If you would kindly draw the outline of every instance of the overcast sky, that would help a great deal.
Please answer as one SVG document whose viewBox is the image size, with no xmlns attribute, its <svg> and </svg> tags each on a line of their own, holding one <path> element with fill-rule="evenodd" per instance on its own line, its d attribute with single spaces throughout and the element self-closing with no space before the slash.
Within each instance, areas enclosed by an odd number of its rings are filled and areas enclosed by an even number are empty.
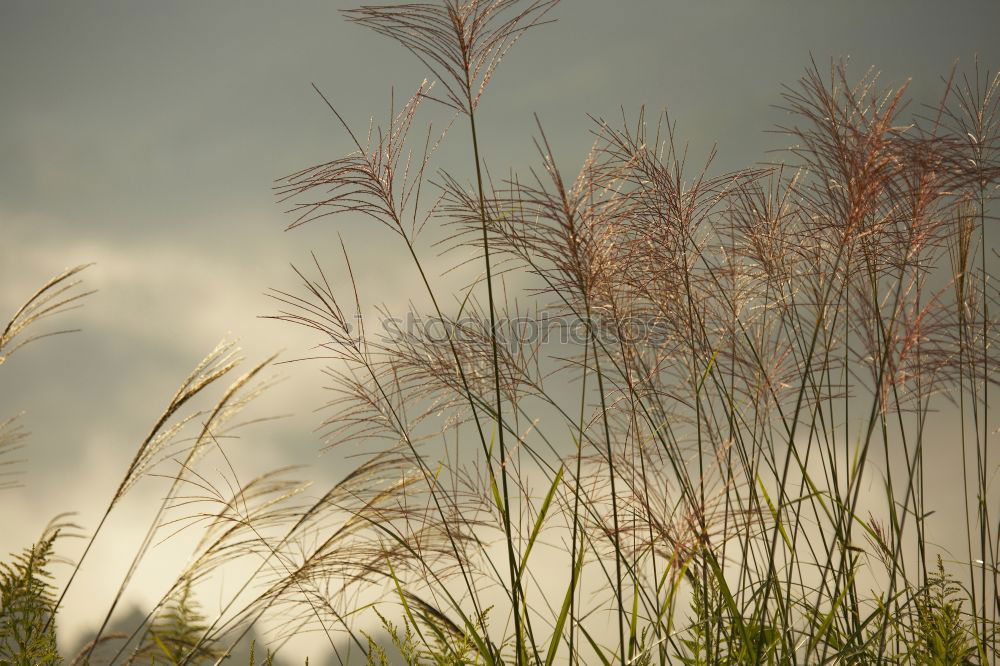
<svg viewBox="0 0 1000 666">
<path fill-rule="evenodd" d="M 66 2 L 0 0 L 0 315 L 7 316 L 42 282 L 65 266 L 94 261 L 85 279 L 100 292 L 62 321 L 84 332 L 26 348 L 0 370 L 0 418 L 26 409 L 25 424 L 33 432 L 24 487 L 0 497 L 0 554 L 23 548 L 58 511 L 77 510 L 77 521 L 91 530 L 140 438 L 191 367 L 227 332 L 240 337 L 251 359 L 285 348 L 288 356 L 304 353 L 309 338 L 285 325 L 257 318 L 274 311 L 263 291 L 294 284 L 287 264 L 306 261 L 311 249 L 335 262 L 339 229 L 357 258 L 354 270 L 370 301 L 404 301 L 414 276 L 381 250 L 391 237 L 358 219 L 282 231 L 288 220 L 272 196 L 273 179 L 344 153 L 349 148 L 327 108 L 309 86 L 314 82 L 350 121 L 364 125 L 372 112 L 383 118 L 391 90 L 411 92 L 426 73 L 403 49 L 340 19 L 337 10 L 353 4 L 335 1 Z M 588 114 L 617 118 L 620 108 L 666 107 L 697 155 L 718 143 L 720 168 L 747 166 L 783 144 L 780 136 L 764 132 L 780 121 L 781 84 L 793 84 L 813 57 L 823 68 L 834 58 L 849 56 L 854 76 L 877 66 L 888 85 L 913 77 L 912 94 L 919 101 L 934 101 L 955 58 L 970 64 L 976 52 L 990 69 L 1000 66 L 1000 2 L 927 1 L 565 0 L 553 13 L 559 22 L 529 34 L 508 56 L 481 106 L 484 154 L 492 170 L 530 163 L 536 111 L 546 129 L 558 160 L 572 173 L 590 143 Z M 297 415 L 248 442 L 256 468 L 316 459 L 320 374 L 315 364 L 284 366 L 289 379 L 276 390 L 269 407 Z M 77 633 L 84 612 L 111 594 L 100 577 L 111 576 L 149 517 L 148 504 L 162 489 L 144 485 L 113 522 L 70 599 L 63 626 Z M 136 585 L 139 600 L 151 599 L 162 557 L 152 560 Z M 317 473 L 335 477 L 344 467 L 332 455 L 319 459 Z"/>
</svg>

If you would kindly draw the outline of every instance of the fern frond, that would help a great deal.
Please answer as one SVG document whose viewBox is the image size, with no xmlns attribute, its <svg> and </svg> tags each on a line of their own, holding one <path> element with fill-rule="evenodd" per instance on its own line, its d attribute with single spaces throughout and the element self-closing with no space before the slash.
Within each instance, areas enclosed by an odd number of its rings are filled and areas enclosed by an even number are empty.
<svg viewBox="0 0 1000 666">
<path fill-rule="evenodd" d="M 189 582 L 179 588 L 162 613 L 154 622 L 145 642 L 139 649 L 133 659 L 138 663 L 165 664 L 178 665 L 184 663 L 213 663 L 223 655 L 223 651 L 217 648 L 212 642 L 199 640 L 206 627 L 206 619 L 193 595 L 191 586 Z"/>
<path fill-rule="evenodd" d="M 46 527 L 39 541 L 19 554 L 13 555 L 9 562 L 0 562 L 0 663 L 29 666 L 57 664 L 62 662 L 57 649 L 55 622 L 50 621 L 56 603 L 48 567 L 54 559 L 54 544 L 62 529 L 71 525 L 54 521 Z"/>
</svg>

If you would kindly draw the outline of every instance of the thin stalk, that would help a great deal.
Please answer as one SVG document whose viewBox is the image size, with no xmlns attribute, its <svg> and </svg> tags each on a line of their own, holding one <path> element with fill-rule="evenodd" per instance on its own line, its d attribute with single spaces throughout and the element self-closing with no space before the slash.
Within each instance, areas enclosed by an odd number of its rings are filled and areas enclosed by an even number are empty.
<svg viewBox="0 0 1000 666">
<path fill-rule="evenodd" d="M 488 222 L 485 207 L 485 197 L 473 102 L 470 95 L 468 108 L 476 174 L 488 299 L 490 319 L 490 334 L 496 406 L 496 413 L 503 503 L 502 512 L 507 549 L 515 632 L 516 663 L 520 666 L 523 662 L 522 623 L 519 600 L 521 591 L 521 586 L 514 546 L 511 524 L 507 466 L 507 454 L 503 426 L 499 425 L 502 420 L 502 395 L 501 391 L 498 346 L 496 335 L 496 314 L 489 244 Z"/>
</svg>

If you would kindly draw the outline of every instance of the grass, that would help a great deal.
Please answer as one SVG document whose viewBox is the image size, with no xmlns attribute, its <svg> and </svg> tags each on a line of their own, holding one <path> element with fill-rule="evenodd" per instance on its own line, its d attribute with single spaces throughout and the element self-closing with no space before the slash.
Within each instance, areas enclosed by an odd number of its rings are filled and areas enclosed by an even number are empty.
<svg viewBox="0 0 1000 666">
<path fill-rule="evenodd" d="M 375 220 L 386 257 L 410 266 L 425 327 L 378 331 L 354 317 L 365 309 L 345 246 L 335 274 L 318 258 L 297 272 L 301 289 L 273 291 L 277 320 L 313 329 L 331 382 L 325 441 L 363 452 L 355 470 L 319 495 L 281 469 L 221 490 L 197 470 L 204 455 L 222 456 L 235 416 L 265 388 L 269 359 L 232 379 L 243 362 L 233 344 L 223 343 L 194 369 L 139 446 L 103 518 L 143 475 L 167 476 L 169 489 L 95 637 L 78 662 L 119 641 L 115 662 L 209 663 L 222 659 L 265 616 L 276 620 L 275 648 L 299 633 L 320 631 L 341 663 L 516 664 L 965 664 L 997 661 L 998 552 L 992 392 L 997 293 L 990 236 L 1000 175 L 1000 79 L 980 69 L 946 76 L 940 103 L 908 115 L 906 88 L 882 88 L 871 71 L 855 82 L 837 62 L 825 73 L 814 62 L 783 97 L 788 148 L 779 161 L 716 174 L 710 157 L 697 168 L 667 115 L 649 123 L 643 111 L 615 123 L 595 118 L 592 149 L 576 176 L 564 177 L 539 123 L 536 169 L 494 181 L 477 130 L 477 112 L 501 59 L 524 33 L 549 30 L 554 0 L 450 1 L 348 10 L 345 18 L 400 43 L 434 76 L 382 125 L 359 134 L 330 106 L 354 145 L 352 154 L 293 173 L 275 185 L 296 227 L 334 216 Z M 3 570 L 0 660 L 54 664 L 55 617 L 104 522 L 102 518 L 66 585 L 55 591 L 42 573 L 63 528 L 55 527 Z M 103 635 L 117 604 L 150 547 L 180 526 L 204 530 L 188 565 L 126 642 Z M 17 313 L 0 338 L 0 360 L 14 351 L 26 327 L 79 301 L 74 269 L 54 278 Z M 253 572 L 214 618 L 202 617 L 194 597 L 212 576 L 248 564 Z M 437 170 L 435 152 L 445 140 L 468 148 L 464 176 Z M 536 329 L 541 313 L 572 324 L 570 343 L 548 344 Z M 444 134 L 417 130 L 427 104 L 454 114 Z M 437 252 L 453 259 L 461 285 L 435 274 Z M 0 455 L 21 445 L 24 433 L 5 421 Z"/>
</svg>

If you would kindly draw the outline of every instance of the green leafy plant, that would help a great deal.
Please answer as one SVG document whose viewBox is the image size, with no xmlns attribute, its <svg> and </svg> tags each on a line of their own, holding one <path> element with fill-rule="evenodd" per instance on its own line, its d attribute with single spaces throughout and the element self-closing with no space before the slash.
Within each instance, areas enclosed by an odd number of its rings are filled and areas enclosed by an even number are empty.
<svg viewBox="0 0 1000 666">
<path fill-rule="evenodd" d="M 55 625 L 51 620 L 55 609 L 55 599 L 49 567 L 54 555 L 54 545 L 62 530 L 73 526 L 65 523 L 52 522 L 45 530 L 37 543 L 12 557 L 9 562 L 0 562 L 0 663 L 29 666 L 58 664 L 62 663 L 57 647 Z"/>
<path fill-rule="evenodd" d="M 186 582 L 151 625 L 146 643 L 139 648 L 131 659 L 139 663 L 162 663 L 174 665 L 182 663 L 186 659 L 199 663 L 213 663 L 226 653 L 210 643 L 199 642 L 200 637 L 207 627 L 207 622 L 192 594 L 190 582 Z"/>
<path fill-rule="evenodd" d="M 426 632 L 416 633 L 406 616 L 402 621 L 402 630 L 380 613 L 376 612 L 383 630 L 405 666 L 460 666 L 482 662 L 477 658 L 473 640 L 457 631 L 455 627 L 448 625 L 447 621 L 421 614 L 421 620 Z M 389 666 L 392 662 L 387 655 L 385 648 L 370 635 L 365 634 L 368 643 L 367 662 L 368 666 Z"/>
<path fill-rule="evenodd" d="M 962 609 L 966 595 L 945 571 L 942 561 L 939 556 L 936 570 L 931 576 L 925 589 L 918 593 L 915 603 L 915 621 L 910 642 L 911 648 L 909 656 L 913 663 L 937 666 L 961 666 L 977 663 L 980 656 L 976 644 L 976 633 L 969 617 Z"/>
</svg>

